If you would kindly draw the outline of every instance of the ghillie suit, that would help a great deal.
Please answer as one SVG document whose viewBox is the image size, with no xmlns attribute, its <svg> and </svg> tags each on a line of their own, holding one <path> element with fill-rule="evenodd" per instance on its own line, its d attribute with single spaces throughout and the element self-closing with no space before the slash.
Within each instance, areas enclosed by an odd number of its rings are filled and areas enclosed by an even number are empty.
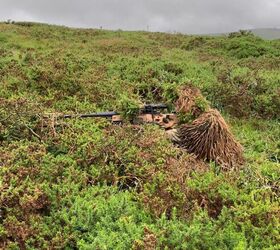
<svg viewBox="0 0 280 250">
<path fill-rule="evenodd" d="M 209 161 L 213 161 L 222 166 L 222 168 L 227 169 L 240 165 L 243 163 L 242 147 L 234 138 L 221 114 L 216 109 L 211 109 L 204 97 L 202 95 L 199 89 L 192 86 L 185 86 L 180 91 L 179 97 L 176 103 L 176 111 L 193 116 L 194 120 L 189 124 L 182 124 L 176 131 L 172 130 L 171 139 L 181 147 L 186 149 L 190 153 L 194 154 L 199 159 Z M 198 105 L 202 103 L 204 105 Z"/>
<path fill-rule="evenodd" d="M 193 153 L 197 158 L 208 161 L 213 161 L 222 166 L 222 168 L 227 169 L 237 166 L 243 163 L 244 159 L 242 153 L 243 152 L 242 147 L 234 138 L 221 114 L 215 109 L 211 109 L 201 115 L 195 120 L 190 124 L 185 124 L 180 127 L 177 132 L 177 136 L 179 139 L 179 145 L 184 148 L 190 153 Z"/>
</svg>

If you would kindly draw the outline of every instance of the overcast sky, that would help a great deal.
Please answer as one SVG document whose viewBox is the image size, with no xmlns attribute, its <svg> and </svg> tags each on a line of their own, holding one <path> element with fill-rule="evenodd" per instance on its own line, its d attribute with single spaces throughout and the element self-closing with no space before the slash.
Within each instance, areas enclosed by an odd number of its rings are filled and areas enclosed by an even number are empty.
<svg viewBox="0 0 280 250">
<path fill-rule="evenodd" d="M 280 0 L 0 0 L 0 20 L 32 21 L 63 25 L 75 27 L 98 28 L 102 26 L 105 29 L 142 30 L 171 32 L 194 33 L 212 33 L 232 31 L 243 29 L 270 27 L 273 28 L 280 28 Z"/>
</svg>

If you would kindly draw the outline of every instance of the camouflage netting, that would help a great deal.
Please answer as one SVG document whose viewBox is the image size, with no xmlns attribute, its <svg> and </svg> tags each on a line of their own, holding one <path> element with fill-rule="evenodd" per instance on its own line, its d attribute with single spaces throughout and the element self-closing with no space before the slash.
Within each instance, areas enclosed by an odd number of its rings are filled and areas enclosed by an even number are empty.
<svg viewBox="0 0 280 250">
<path fill-rule="evenodd" d="M 243 151 L 242 147 L 235 139 L 228 126 L 219 111 L 212 109 L 206 104 L 204 113 L 197 103 L 197 99 L 205 100 L 200 91 L 194 87 L 186 86 L 181 90 L 179 98 L 176 104 L 177 111 L 187 113 L 191 113 L 196 119 L 190 124 L 182 124 L 177 131 L 177 137 L 174 141 L 184 148 L 190 153 L 194 154 L 199 159 L 209 161 L 213 161 L 222 166 L 223 169 L 227 169 L 241 165 L 244 161 L 243 156 Z"/>
</svg>

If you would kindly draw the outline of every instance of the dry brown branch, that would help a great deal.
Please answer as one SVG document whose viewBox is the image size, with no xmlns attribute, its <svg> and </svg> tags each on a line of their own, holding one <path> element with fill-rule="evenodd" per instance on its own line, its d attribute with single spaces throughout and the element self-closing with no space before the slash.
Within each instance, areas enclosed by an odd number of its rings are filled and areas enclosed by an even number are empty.
<svg viewBox="0 0 280 250">
<path fill-rule="evenodd" d="M 23 125 L 32 133 L 30 134 L 32 134 L 36 137 L 41 141 L 41 137 L 30 127 L 26 124 Z"/>
</svg>

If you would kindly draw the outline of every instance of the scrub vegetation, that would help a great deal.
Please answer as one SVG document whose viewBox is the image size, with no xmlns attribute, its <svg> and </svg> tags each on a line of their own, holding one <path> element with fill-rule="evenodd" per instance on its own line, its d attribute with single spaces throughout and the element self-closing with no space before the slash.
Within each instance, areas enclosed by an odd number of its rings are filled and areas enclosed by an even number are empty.
<svg viewBox="0 0 280 250">
<path fill-rule="evenodd" d="M 265 41 L 247 32 L 234 33 L 226 37 L 189 36 L 178 34 L 139 32 L 109 31 L 93 29 L 77 29 L 33 23 L 0 23 L 0 249 L 236 249 L 279 249 L 280 233 L 279 181 L 280 177 L 280 129 L 279 122 L 280 100 L 280 40 Z M 244 148 L 244 162 L 242 167 L 225 170 L 216 163 L 198 160 L 184 150 L 174 146 L 167 138 L 163 130 L 154 125 L 113 125 L 103 119 L 64 120 L 60 126 L 54 126 L 57 113 L 81 113 L 114 110 L 121 110 L 128 115 L 141 103 L 162 102 L 173 106 L 178 99 L 178 91 L 188 85 L 199 89 L 204 97 L 197 101 L 201 111 L 209 105 L 219 110 L 230 127 L 235 138 Z M 41 114 L 50 114 L 47 119 Z"/>
</svg>

